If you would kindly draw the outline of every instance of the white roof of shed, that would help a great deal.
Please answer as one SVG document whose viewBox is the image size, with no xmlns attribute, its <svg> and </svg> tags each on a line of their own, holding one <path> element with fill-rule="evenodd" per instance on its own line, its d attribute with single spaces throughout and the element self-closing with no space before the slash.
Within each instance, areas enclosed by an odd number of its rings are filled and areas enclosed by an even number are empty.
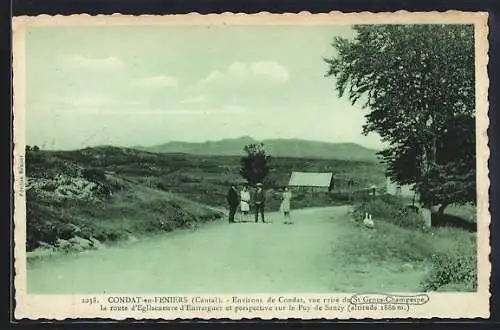
<svg viewBox="0 0 500 330">
<path fill-rule="evenodd" d="M 330 187 L 331 181 L 334 173 L 303 172 L 292 172 L 289 183 L 289 186 L 293 186 L 316 187 Z"/>
</svg>

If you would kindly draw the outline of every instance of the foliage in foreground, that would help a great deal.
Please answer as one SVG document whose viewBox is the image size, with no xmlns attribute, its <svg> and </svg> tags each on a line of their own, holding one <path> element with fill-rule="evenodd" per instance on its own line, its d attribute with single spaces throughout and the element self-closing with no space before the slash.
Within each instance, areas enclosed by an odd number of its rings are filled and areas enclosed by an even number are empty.
<svg viewBox="0 0 500 330">
<path fill-rule="evenodd" d="M 462 251 L 453 250 L 446 253 L 435 254 L 431 258 L 432 268 L 428 275 L 424 279 L 421 284 L 424 291 L 442 291 L 455 290 L 460 287 L 462 291 L 475 291 L 477 288 L 477 259 L 475 254 L 468 252 L 464 255 Z"/>
<path fill-rule="evenodd" d="M 372 215 L 375 221 L 381 220 L 391 222 L 399 226 L 406 228 L 423 229 L 424 227 L 424 220 L 418 211 L 418 209 L 407 203 L 402 199 L 391 195 L 383 195 L 374 197 L 372 196 L 368 196 L 355 206 L 353 212 L 353 216 L 357 221 L 362 221 L 366 212 Z"/>
<path fill-rule="evenodd" d="M 420 284 L 423 291 L 476 291 L 477 285 L 476 234 L 462 228 L 440 227 L 427 230 L 423 229 L 423 221 L 418 212 L 405 202 L 404 199 L 388 195 L 367 198 L 355 206 L 352 216 L 358 221 L 362 220 L 366 212 L 372 213 L 375 221 L 375 231 L 362 228 L 361 223 L 357 238 L 342 237 L 347 242 L 351 240 L 355 243 L 344 243 L 347 253 L 351 253 L 354 260 L 359 256 L 368 256 L 373 260 L 383 260 L 398 259 L 404 262 L 423 262 L 429 264 L 429 271 Z"/>
</svg>

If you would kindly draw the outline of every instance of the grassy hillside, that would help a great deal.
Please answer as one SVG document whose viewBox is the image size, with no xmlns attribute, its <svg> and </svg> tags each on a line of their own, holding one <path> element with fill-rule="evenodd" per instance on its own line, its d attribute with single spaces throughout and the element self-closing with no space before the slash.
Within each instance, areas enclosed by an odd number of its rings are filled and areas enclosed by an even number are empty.
<svg viewBox="0 0 500 330">
<path fill-rule="evenodd" d="M 240 157 L 234 156 L 209 156 L 181 154 L 161 154 L 144 152 L 133 149 L 127 149 L 107 147 L 65 152 L 51 152 L 58 158 L 82 164 L 88 168 L 98 171 L 105 171 L 121 177 L 133 178 L 137 182 L 143 185 L 177 194 L 201 203 L 214 206 L 226 206 L 226 194 L 230 184 L 242 180 L 239 174 L 240 162 Z M 340 192 L 346 189 L 347 180 L 351 178 L 355 179 L 357 188 L 363 188 L 371 184 L 380 184 L 384 182 L 383 168 L 378 163 L 320 159 L 288 158 L 274 158 L 272 162 L 272 169 L 267 179 L 267 188 L 281 187 L 287 184 L 292 171 L 330 171 L 335 173 L 335 191 Z M 324 201 L 307 200 L 302 203 L 299 195 L 295 199 L 296 207 L 306 206 L 305 202 L 309 203 L 320 202 L 324 206 Z M 272 192 L 270 192 L 270 207 L 273 208 Z M 344 202 L 341 196 L 334 196 L 332 198 Z"/>
<path fill-rule="evenodd" d="M 119 240 L 133 234 L 163 231 L 192 226 L 199 222 L 215 219 L 221 216 L 221 209 L 226 208 L 226 193 L 230 184 L 239 180 L 239 156 L 206 156 L 179 154 L 159 154 L 130 149 L 110 147 L 101 147 L 70 151 L 29 151 L 26 166 L 29 185 L 28 193 L 28 249 L 33 249 L 43 243 L 56 244 L 58 239 L 68 240 L 76 236 L 101 241 Z M 353 162 L 339 160 L 282 158 L 276 158 L 273 162 L 273 169 L 269 176 L 270 186 L 280 187 L 288 182 L 291 171 L 334 171 L 336 180 L 336 190 L 342 191 L 348 178 L 355 178 L 358 187 L 364 187 L 371 183 L 383 183 L 383 169 L 375 163 Z M 339 192 L 330 195 L 326 194 L 313 198 L 305 193 L 296 195 L 293 207 L 332 205 L 345 202 L 345 193 Z M 269 189 L 268 210 L 277 210 L 281 199 Z"/>
<path fill-rule="evenodd" d="M 201 143 L 177 142 L 172 142 L 150 147 L 140 147 L 139 149 L 146 151 L 162 153 L 183 153 L 199 155 L 235 156 L 239 156 L 243 155 L 243 147 L 248 144 L 252 143 L 263 142 L 270 153 L 277 157 L 284 157 L 322 159 L 353 160 L 354 161 L 377 161 L 376 150 L 366 148 L 354 143 L 333 143 L 295 139 L 271 139 L 258 141 L 250 137 L 243 137 L 235 139 L 225 139 L 217 141 L 209 141 Z"/>
<path fill-rule="evenodd" d="M 28 178 L 27 201 L 27 251 L 40 247 L 73 250 L 97 247 L 102 242 L 117 241 L 179 228 L 190 228 L 204 222 L 221 218 L 226 204 L 226 192 L 231 183 L 239 181 L 239 157 L 151 153 L 132 149 L 102 147 L 71 151 L 29 151 L 26 158 L 26 169 Z M 429 275 L 421 284 L 428 290 L 475 290 L 475 206 L 449 206 L 443 219 L 433 219 L 434 228 L 429 231 L 422 230 L 421 218 L 411 212 L 405 199 L 387 195 L 355 198 L 352 217 L 359 226 L 366 211 L 374 215 L 376 232 L 370 230 L 352 231 L 352 237 L 345 235 L 337 247 L 346 254 L 346 260 L 367 259 L 383 263 L 395 259 L 405 262 L 424 262 L 430 269 Z M 305 193 L 295 193 L 291 208 L 346 204 L 346 181 L 354 178 L 356 190 L 372 184 L 384 184 L 384 168 L 376 163 L 321 159 L 275 158 L 267 181 L 268 195 L 267 210 L 277 210 L 280 202 L 279 193 L 274 196 L 275 188 L 287 184 L 291 171 L 334 171 L 335 188 L 332 193 L 315 196 Z M 349 221 L 341 222 L 339 226 L 348 226 Z"/>
<path fill-rule="evenodd" d="M 224 214 L 220 210 L 198 203 L 157 188 L 143 184 L 141 176 L 113 173 L 96 168 L 95 162 L 104 154 L 81 151 L 68 154 L 64 152 L 30 152 L 27 156 L 27 174 L 28 178 L 27 203 L 27 246 L 28 252 L 40 246 L 67 248 L 72 243 L 79 243 L 79 248 L 92 247 L 103 242 L 133 238 L 137 235 L 170 231 L 176 228 L 187 228 L 195 226 L 199 223 L 220 218 Z"/>
</svg>

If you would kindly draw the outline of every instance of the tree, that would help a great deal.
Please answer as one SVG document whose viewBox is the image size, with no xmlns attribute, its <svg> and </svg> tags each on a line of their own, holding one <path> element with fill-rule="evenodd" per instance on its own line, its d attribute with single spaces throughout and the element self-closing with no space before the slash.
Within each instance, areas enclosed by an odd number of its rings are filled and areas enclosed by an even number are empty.
<svg viewBox="0 0 500 330">
<path fill-rule="evenodd" d="M 268 174 L 270 169 L 271 155 L 264 149 L 264 144 L 260 143 L 261 144 L 250 144 L 244 147 L 245 154 L 247 155 L 241 158 L 241 163 L 240 174 L 249 184 L 254 185 L 259 182 L 263 182 Z"/>
<path fill-rule="evenodd" d="M 338 54 L 325 60 L 330 67 L 326 76 L 336 78 L 336 88 L 340 97 L 347 96 L 353 104 L 360 103 L 362 107 L 369 110 L 362 131 L 365 135 L 375 131 L 390 146 L 379 153 L 387 168 L 387 174 L 395 181 L 402 184 L 414 183 L 423 206 L 429 208 L 433 205 L 441 204 L 440 213 L 450 203 L 475 202 L 475 136 L 474 31 L 472 25 L 354 25 L 356 35 L 354 39 L 336 38 L 332 44 Z"/>
<path fill-rule="evenodd" d="M 422 195 L 421 199 L 429 204 L 440 204 L 439 213 L 442 214 L 449 203 L 464 204 L 470 202 L 476 203 L 476 173 L 475 169 L 476 165 L 475 148 L 475 119 L 464 116 L 456 116 L 437 140 L 436 153 L 436 161 L 424 177 L 416 183 Z"/>
</svg>

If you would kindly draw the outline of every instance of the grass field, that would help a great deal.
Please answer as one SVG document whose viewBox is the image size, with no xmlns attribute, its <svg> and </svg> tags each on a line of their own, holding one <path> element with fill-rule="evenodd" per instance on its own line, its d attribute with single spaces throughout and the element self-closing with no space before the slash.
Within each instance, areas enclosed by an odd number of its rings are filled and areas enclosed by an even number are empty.
<svg viewBox="0 0 500 330">
<path fill-rule="evenodd" d="M 71 151 L 45 151 L 29 152 L 26 159 L 26 171 L 30 185 L 28 192 L 28 249 L 32 250 L 44 243 L 55 244 L 58 238 L 66 240 L 76 236 L 91 237 L 101 241 L 112 241 L 143 233 L 182 228 L 220 217 L 222 209 L 226 208 L 226 194 L 231 183 L 242 181 L 239 173 L 240 157 L 224 156 L 201 156 L 181 154 L 159 154 L 130 149 L 110 147 L 100 147 Z M 270 211 L 279 209 L 280 194 L 273 194 L 273 189 L 287 184 L 292 171 L 330 171 L 335 173 L 335 192 L 331 194 L 321 194 L 313 198 L 307 193 L 299 193 L 294 196 L 294 208 L 344 204 L 347 194 L 341 193 L 348 178 L 355 178 L 357 187 L 366 187 L 369 183 L 383 183 L 383 170 L 377 163 L 334 160 L 324 160 L 285 158 L 273 159 L 272 170 L 268 177 L 268 200 L 266 208 Z"/>
<path fill-rule="evenodd" d="M 103 147 L 73 151 L 40 151 L 28 153 L 26 167 L 29 185 L 27 192 L 27 225 L 28 251 L 44 251 L 53 249 L 75 251 L 73 243 L 78 243 L 76 251 L 94 242 L 106 243 L 130 240 L 140 236 L 150 236 L 180 228 L 191 228 L 222 217 L 226 206 L 226 193 L 230 184 L 241 180 L 239 174 L 239 158 L 228 156 L 201 156 L 178 154 L 156 154 L 130 149 Z M 375 198 L 357 196 L 353 206 L 358 216 L 343 215 L 343 219 L 335 222 L 335 230 L 342 233 L 342 237 L 336 242 L 335 263 L 352 262 L 358 265 L 372 265 L 362 271 L 369 275 L 376 269 L 383 271 L 387 265 L 400 265 L 408 263 L 420 269 L 414 274 L 427 273 L 421 284 L 427 290 L 448 290 L 470 291 L 475 289 L 476 229 L 475 207 L 450 205 L 442 218 L 433 220 L 434 229 L 423 231 L 416 217 L 400 211 L 409 202 L 387 195 Z M 267 211 L 277 211 L 280 200 L 279 196 L 273 197 L 272 190 L 286 184 L 292 171 L 333 171 L 335 176 L 335 187 L 332 193 L 313 197 L 308 193 L 294 194 L 293 209 L 314 206 L 346 205 L 346 181 L 354 177 L 357 189 L 384 182 L 383 168 L 379 164 L 349 161 L 278 158 L 273 160 L 268 182 L 269 193 Z M 377 231 L 363 230 L 358 218 L 366 211 L 374 213 Z"/>
<path fill-rule="evenodd" d="M 242 180 L 239 174 L 240 164 L 240 158 L 232 156 L 205 156 L 181 154 L 160 154 L 143 152 L 139 150 L 107 147 L 64 152 L 46 152 L 52 157 L 73 162 L 92 170 L 109 172 L 121 177 L 126 177 L 144 185 L 183 195 L 188 198 L 208 205 L 219 206 L 226 206 L 226 194 L 230 184 Z M 266 188 L 281 187 L 287 184 L 292 171 L 302 171 L 333 172 L 335 176 L 335 191 L 346 190 L 347 180 L 352 178 L 356 180 L 354 188 L 359 187 L 365 188 L 370 184 L 382 184 L 384 180 L 384 169 L 377 163 L 319 159 L 277 158 L 272 160 L 272 167 L 267 179 L 269 183 Z M 300 199 L 296 199 L 300 206 Z"/>
</svg>

